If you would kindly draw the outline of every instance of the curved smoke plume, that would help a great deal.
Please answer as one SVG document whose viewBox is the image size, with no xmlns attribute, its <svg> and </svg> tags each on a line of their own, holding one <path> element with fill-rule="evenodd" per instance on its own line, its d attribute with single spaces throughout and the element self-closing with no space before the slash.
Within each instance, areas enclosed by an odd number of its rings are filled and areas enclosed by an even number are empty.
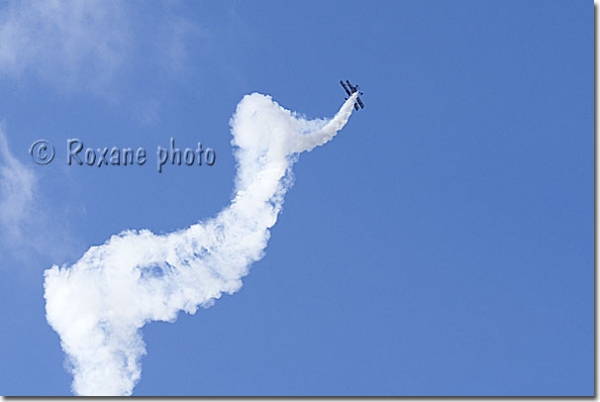
<svg viewBox="0 0 600 402">
<path fill-rule="evenodd" d="M 243 98 L 231 120 L 234 150 L 238 165 L 234 196 L 230 205 L 213 218 L 179 231 L 164 235 L 156 235 L 147 230 L 128 230 L 113 236 L 103 245 L 91 247 L 73 266 L 53 267 L 45 271 L 46 314 L 48 322 L 59 335 L 74 378 L 72 388 L 77 395 L 130 395 L 141 374 L 141 358 L 146 352 L 140 329 L 149 321 L 175 321 L 179 310 L 193 315 L 199 306 L 208 307 L 224 293 L 231 294 L 239 290 L 251 264 L 262 257 L 273 226 L 282 207 L 284 195 L 290 186 L 289 174 L 297 154 L 308 151 L 331 140 L 346 123 L 351 114 L 356 94 L 347 100 L 332 120 L 307 120 L 281 107 L 268 96 L 255 93 Z"/>
</svg>

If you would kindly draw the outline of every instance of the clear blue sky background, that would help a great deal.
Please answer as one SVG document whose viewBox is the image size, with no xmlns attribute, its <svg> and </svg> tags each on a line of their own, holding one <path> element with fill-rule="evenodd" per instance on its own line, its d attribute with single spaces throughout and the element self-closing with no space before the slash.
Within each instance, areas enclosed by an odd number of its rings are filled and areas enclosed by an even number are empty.
<svg viewBox="0 0 600 402">
<path fill-rule="evenodd" d="M 165 234 L 216 214 L 229 203 L 235 171 L 228 121 L 243 95 L 256 91 L 271 95 L 283 106 L 311 117 L 332 117 L 344 100 L 340 78 L 360 82 L 366 109 L 354 114 L 340 135 L 327 145 L 302 156 L 295 166 L 295 184 L 288 195 L 263 259 L 253 265 L 241 291 L 192 316 L 181 314 L 176 324 L 152 323 L 142 329 L 148 352 L 134 395 L 594 395 L 594 214 L 593 5 L 591 1 L 419 1 L 188 2 L 124 2 L 111 5 L 108 21 L 114 53 L 108 59 L 81 37 L 68 31 L 33 36 L 45 49 L 22 50 L 15 65 L 0 64 L 0 113 L 12 154 L 38 176 L 36 245 L 4 243 L 0 255 L 0 395 L 69 395 L 72 377 L 64 370 L 58 335 L 44 321 L 43 270 L 54 264 L 73 263 L 88 249 L 122 230 L 147 228 Z M 65 166 L 65 139 L 78 137 L 87 146 L 143 146 L 150 152 L 147 166 L 104 168 Z M 167 145 L 171 136 L 181 148 L 202 142 L 218 153 L 213 167 L 167 166 L 162 174 L 156 173 L 153 150 Z M 27 152 L 32 142 L 44 137 L 57 147 L 57 159 L 48 166 L 35 166 Z M 16 18 L 14 3 L 0 3 L 0 34 Z M 62 46 L 74 48 L 75 58 L 66 60 Z M 84 44 L 63 41 L 74 34 Z M 18 5 L 26 16 L 29 5 Z"/>
</svg>

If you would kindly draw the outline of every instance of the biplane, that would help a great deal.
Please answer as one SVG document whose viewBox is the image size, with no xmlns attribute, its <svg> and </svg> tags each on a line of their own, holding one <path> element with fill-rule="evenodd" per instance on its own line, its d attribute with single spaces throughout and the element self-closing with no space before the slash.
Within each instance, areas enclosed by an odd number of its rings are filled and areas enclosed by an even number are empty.
<svg viewBox="0 0 600 402">
<path fill-rule="evenodd" d="M 348 79 L 345 83 L 341 79 L 340 83 L 348 95 L 348 96 L 352 96 L 353 93 L 359 92 L 359 95 L 364 95 L 362 94 L 364 93 L 359 91 L 359 85 L 358 84 L 354 85 L 352 85 Z M 358 112 L 360 106 L 361 109 L 365 107 L 362 101 L 359 96 L 358 96 L 354 105 L 354 107 Z M 346 100 L 349 98 L 345 98 Z"/>
</svg>

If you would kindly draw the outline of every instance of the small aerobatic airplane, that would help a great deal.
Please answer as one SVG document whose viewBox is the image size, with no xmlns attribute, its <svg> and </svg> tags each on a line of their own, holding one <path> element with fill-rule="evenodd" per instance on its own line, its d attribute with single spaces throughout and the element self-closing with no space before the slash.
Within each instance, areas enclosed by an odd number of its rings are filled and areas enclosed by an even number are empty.
<svg viewBox="0 0 600 402">
<path fill-rule="evenodd" d="M 341 79 L 340 83 L 348 95 L 350 97 L 353 93 L 358 92 L 359 85 L 358 84 L 354 85 L 351 84 L 349 80 L 348 81 L 347 79 L 345 84 Z M 360 108 L 364 108 L 364 105 L 360 97 L 357 97 L 356 102 L 353 107 L 358 111 L 360 105 Z M 359 92 L 359 95 L 363 95 L 363 92 Z M 346 100 L 349 98 L 345 98 Z"/>
</svg>

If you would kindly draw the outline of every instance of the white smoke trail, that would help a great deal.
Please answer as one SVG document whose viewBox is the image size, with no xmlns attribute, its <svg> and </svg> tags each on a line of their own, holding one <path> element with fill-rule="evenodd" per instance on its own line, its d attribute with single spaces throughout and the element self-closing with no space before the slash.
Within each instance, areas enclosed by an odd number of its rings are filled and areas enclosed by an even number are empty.
<svg viewBox="0 0 600 402">
<path fill-rule="evenodd" d="M 224 293 L 231 294 L 239 290 L 251 264 L 262 257 L 270 234 L 269 230 L 275 223 L 282 206 L 284 194 L 290 186 L 289 174 L 296 155 L 328 142 L 346 123 L 352 112 L 356 94 L 347 100 L 333 119 L 308 121 L 281 107 L 268 96 L 255 93 L 242 98 L 231 121 L 233 140 L 238 167 L 235 186 L 236 192 L 231 204 L 214 218 L 167 235 L 156 235 L 147 230 L 126 231 L 111 237 L 104 245 L 91 247 L 73 266 L 53 267 L 45 271 L 45 291 L 47 320 L 59 335 L 74 377 L 72 388 L 77 395 L 130 395 L 141 374 L 141 357 L 146 353 L 140 330 L 149 321 L 175 321 L 180 309 L 193 315 L 199 306 L 208 307 Z"/>
</svg>

